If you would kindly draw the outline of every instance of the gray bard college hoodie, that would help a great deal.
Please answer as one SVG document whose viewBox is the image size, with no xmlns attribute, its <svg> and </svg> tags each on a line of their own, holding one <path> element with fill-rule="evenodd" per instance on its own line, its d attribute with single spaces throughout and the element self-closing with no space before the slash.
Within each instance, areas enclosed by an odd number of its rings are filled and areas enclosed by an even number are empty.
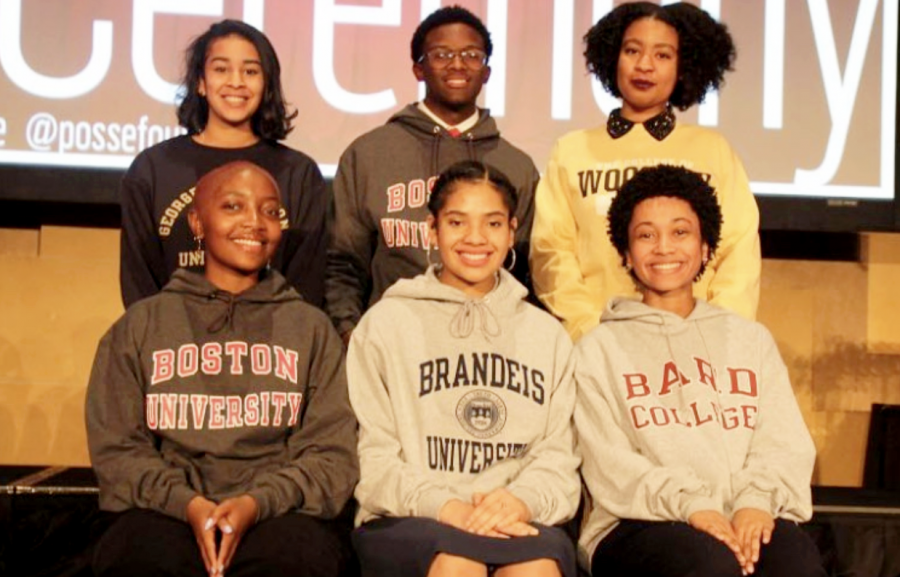
<svg viewBox="0 0 900 577">
<path fill-rule="evenodd" d="M 459 160 L 478 160 L 491 165 L 505 174 L 517 190 L 518 201 L 515 249 L 518 255 L 514 276 L 530 288 L 528 259 L 535 190 L 540 175 L 530 157 L 501 137 L 495 122 L 487 110 L 481 108 L 476 126 L 456 139 L 411 103 L 390 118 L 388 122 L 356 139 L 342 155 L 334 181 L 335 222 L 327 262 L 326 291 L 326 309 L 341 334 L 354 328 L 365 310 L 380 299 L 385 290 L 399 279 L 415 277 L 427 268 L 428 231 L 426 223 L 428 195 L 439 173 Z"/>
<path fill-rule="evenodd" d="M 352 336 L 348 357 L 348 380 L 351 402 L 360 423 L 359 450 L 361 477 L 355 493 L 360 505 L 359 523 L 377 516 L 436 518 L 442 506 L 451 498 L 471 502 L 473 493 L 484 493 L 504 487 L 529 506 L 535 522 L 551 525 L 572 518 L 578 505 L 580 485 L 573 445 L 572 413 L 575 399 L 570 340 L 556 319 L 525 302 L 526 289 L 504 270 L 496 287 L 483 298 L 473 299 L 459 290 L 441 283 L 430 268 L 424 275 L 396 282 L 364 317 Z"/>
<path fill-rule="evenodd" d="M 337 515 L 352 493 L 359 472 L 356 457 L 356 423 L 348 402 L 341 341 L 324 314 L 305 302 L 278 272 L 271 271 L 259 284 L 236 296 L 217 289 L 199 274 L 179 268 L 161 293 L 135 303 L 102 339 L 94 363 L 87 395 L 86 414 L 91 461 L 100 481 L 100 508 L 117 512 L 135 507 L 151 509 L 184 520 L 188 502 L 198 494 L 216 502 L 245 493 L 257 500 L 260 520 L 295 510 L 326 518 Z"/>
<path fill-rule="evenodd" d="M 580 340 L 576 349 L 578 396 L 574 419 L 584 460 L 582 474 L 591 496 L 580 541 L 581 561 L 590 560 L 599 541 L 623 518 L 656 521 L 686 521 L 698 510 L 715 510 L 730 518 L 736 510 L 747 507 L 761 509 L 774 517 L 803 522 L 811 516 L 810 483 L 816 452 L 792 391 L 787 372 L 771 335 L 763 326 L 699 299 L 687 319 L 624 297 L 609 301 L 599 326 Z"/>
</svg>

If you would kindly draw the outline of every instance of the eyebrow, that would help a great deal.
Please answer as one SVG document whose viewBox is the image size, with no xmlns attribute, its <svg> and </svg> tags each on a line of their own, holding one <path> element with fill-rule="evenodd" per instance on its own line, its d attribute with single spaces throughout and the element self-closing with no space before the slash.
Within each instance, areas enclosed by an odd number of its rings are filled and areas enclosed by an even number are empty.
<svg viewBox="0 0 900 577">
<path fill-rule="evenodd" d="M 224 62 L 230 62 L 229 58 L 222 56 L 214 56 L 209 58 L 209 62 L 223 61 Z M 247 59 L 243 60 L 244 65 L 250 63 L 261 65 L 261 60 L 255 59 Z"/>
<path fill-rule="evenodd" d="M 471 215 L 478 216 L 478 213 L 474 213 L 466 212 L 458 210 L 444 210 L 444 215 L 473 216 Z M 497 210 L 486 213 L 482 213 L 483 215 L 488 217 L 499 216 L 508 216 L 509 213 L 501 210 Z"/>
<path fill-rule="evenodd" d="M 644 43 L 640 40 L 636 38 L 627 38 L 622 41 L 623 47 L 629 44 L 637 44 L 644 47 Z M 669 48 L 677 52 L 677 48 L 676 46 L 666 42 L 660 42 L 651 46 L 657 48 L 664 47 Z"/>
</svg>

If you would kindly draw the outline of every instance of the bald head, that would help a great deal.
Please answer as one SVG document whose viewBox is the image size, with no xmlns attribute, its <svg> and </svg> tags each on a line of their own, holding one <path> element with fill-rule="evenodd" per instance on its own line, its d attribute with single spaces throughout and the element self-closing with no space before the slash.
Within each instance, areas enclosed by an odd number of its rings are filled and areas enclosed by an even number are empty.
<svg viewBox="0 0 900 577">
<path fill-rule="evenodd" d="M 205 204 L 214 197 L 215 193 L 225 188 L 231 183 L 236 184 L 240 182 L 253 187 L 268 186 L 280 197 L 280 193 L 277 183 L 268 171 L 249 161 L 234 161 L 213 169 L 200 178 L 195 188 L 194 205 L 195 210 L 203 210 Z"/>
</svg>

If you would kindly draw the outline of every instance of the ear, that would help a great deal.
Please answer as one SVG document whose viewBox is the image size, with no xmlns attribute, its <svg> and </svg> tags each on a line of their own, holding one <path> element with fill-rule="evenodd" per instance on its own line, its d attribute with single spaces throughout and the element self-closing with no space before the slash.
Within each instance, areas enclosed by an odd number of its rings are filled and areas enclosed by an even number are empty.
<svg viewBox="0 0 900 577">
<path fill-rule="evenodd" d="M 205 81 L 202 77 L 198 83 L 198 87 L 197 91 L 200 96 L 205 98 L 206 96 L 206 90 Z"/>
<path fill-rule="evenodd" d="M 425 76 L 423 66 L 418 61 L 412 65 L 412 70 L 415 77 L 417 81 L 422 82 L 425 80 Z"/>
<path fill-rule="evenodd" d="M 433 215 L 429 214 L 426 220 L 427 226 L 429 230 L 429 243 L 432 248 L 437 248 L 437 221 Z"/>
<path fill-rule="evenodd" d="M 509 235 L 510 241 L 510 248 L 513 248 L 515 243 L 515 233 L 517 229 L 518 225 L 517 217 L 510 217 L 509 225 L 510 229 Z"/>
<path fill-rule="evenodd" d="M 189 211 L 187 216 L 188 218 L 188 223 L 194 237 L 204 238 L 202 237 L 204 236 L 202 223 L 195 209 L 191 208 Z"/>
<path fill-rule="evenodd" d="M 702 244 L 701 249 L 701 254 L 703 263 L 708 263 L 709 259 L 709 248 L 708 244 L 704 241 Z"/>
<path fill-rule="evenodd" d="M 491 69 L 489 65 L 487 65 L 483 68 L 482 72 L 483 78 L 483 84 L 487 83 L 490 77 L 491 73 Z"/>
<path fill-rule="evenodd" d="M 626 252 L 625 259 L 626 268 L 630 270 L 631 269 L 633 269 L 633 263 L 632 258 L 630 254 L 630 252 Z"/>
</svg>

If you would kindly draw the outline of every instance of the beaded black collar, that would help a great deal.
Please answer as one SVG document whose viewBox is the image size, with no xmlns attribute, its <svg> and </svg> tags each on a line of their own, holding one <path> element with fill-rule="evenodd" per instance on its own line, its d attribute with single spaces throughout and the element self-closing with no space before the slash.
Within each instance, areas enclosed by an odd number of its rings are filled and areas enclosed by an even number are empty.
<svg viewBox="0 0 900 577">
<path fill-rule="evenodd" d="M 662 141 L 674 130 L 676 119 L 671 107 L 667 107 L 664 111 L 650 119 L 642 123 L 647 132 L 657 140 Z M 607 125 L 607 132 L 613 139 L 617 139 L 628 133 L 636 123 L 625 118 L 621 114 L 621 108 L 617 108 L 609 115 Z"/>
</svg>

